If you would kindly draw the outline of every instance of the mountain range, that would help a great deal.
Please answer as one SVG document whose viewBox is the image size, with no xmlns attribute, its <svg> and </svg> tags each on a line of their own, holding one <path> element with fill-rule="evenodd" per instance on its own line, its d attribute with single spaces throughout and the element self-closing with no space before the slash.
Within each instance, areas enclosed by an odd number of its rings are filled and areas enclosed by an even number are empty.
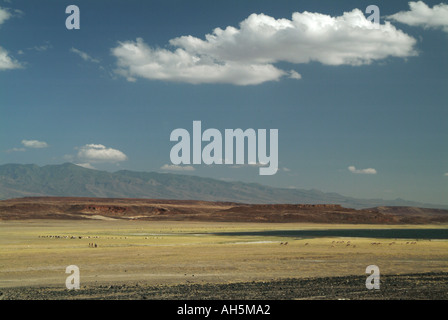
<svg viewBox="0 0 448 320">
<path fill-rule="evenodd" d="M 345 196 L 335 193 L 325 193 L 318 190 L 279 188 L 253 183 L 233 182 L 188 175 L 151 172 L 138 172 L 126 170 L 111 172 L 89 169 L 70 163 L 65 163 L 60 165 L 47 165 L 42 167 L 32 164 L 6 164 L 0 166 L 0 200 L 24 197 L 41 197 L 45 196 L 62 197 L 130 198 L 188 200 L 224 201 L 254 204 L 338 204 L 345 207 L 358 209 L 382 206 L 405 206 L 447 209 L 447 206 L 423 203 L 398 199 L 393 200 L 373 199 L 359 199 Z"/>
</svg>

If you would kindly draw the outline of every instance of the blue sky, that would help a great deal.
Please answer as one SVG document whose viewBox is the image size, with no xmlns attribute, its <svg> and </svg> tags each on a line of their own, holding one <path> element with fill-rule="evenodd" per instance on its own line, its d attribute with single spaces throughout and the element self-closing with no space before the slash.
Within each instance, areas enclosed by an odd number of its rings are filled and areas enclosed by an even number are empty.
<svg viewBox="0 0 448 320">
<path fill-rule="evenodd" d="M 170 172 L 266 184 L 271 186 L 314 189 L 362 198 L 404 199 L 448 205 L 448 58 L 448 6 L 446 2 L 370 1 L 75 1 L 43 1 L 0 0 L 0 164 L 13 163 L 57 164 L 69 162 L 108 171 L 122 170 Z M 260 176 L 258 166 L 214 165 L 171 166 L 170 151 L 175 143 L 170 141 L 170 133 L 178 127 L 191 131 L 193 120 L 201 120 L 203 129 L 279 129 L 279 171 L 273 176 Z M 80 30 L 68 30 L 65 25 L 67 5 L 76 4 L 80 10 Z M 380 27 L 374 30 L 365 10 L 372 3 L 380 9 Z"/>
</svg>

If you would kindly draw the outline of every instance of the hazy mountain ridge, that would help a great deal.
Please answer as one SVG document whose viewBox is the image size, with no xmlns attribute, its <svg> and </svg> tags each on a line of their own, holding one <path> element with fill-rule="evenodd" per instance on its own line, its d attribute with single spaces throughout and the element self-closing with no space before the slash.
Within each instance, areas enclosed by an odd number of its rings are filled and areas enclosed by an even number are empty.
<svg viewBox="0 0 448 320">
<path fill-rule="evenodd" d="M 343 196 L 336 193 L 326 193 L 316 190 L 276 188 L 254 183 L 230 182 L 209 178 L 178 174 L 122 170 L 113 173 L 85 168 L 69 163 L 58 165 L 48 165 L 40 167 L 36 165 L 6 164 L 0 166 L 0 199 L 5 199 L 34 196 L 83 197 L 118 198 L 134 198 L 157 199 L 221 201 L 260 204 L 300 203 L 319 204 L 339 204 L 345 207 L 354 208 L 368 208 L 380 206 L 400 206 L 438 208 L 446 208 L 448 206 L 421 203 L 399 199 L 393 200 L 371 199 L 359 199 Z"/>
</svg>

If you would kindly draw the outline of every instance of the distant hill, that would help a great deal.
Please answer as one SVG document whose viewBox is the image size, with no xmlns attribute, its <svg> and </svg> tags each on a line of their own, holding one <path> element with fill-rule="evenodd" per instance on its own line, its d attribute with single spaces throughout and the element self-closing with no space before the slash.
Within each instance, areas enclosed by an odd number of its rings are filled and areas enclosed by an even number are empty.
<svg viewBox="0 0 448 320">
<path fill-rule="evenodd" d="M 386 225 L 407 224 L 448 224 L 448 210 L 415 208 L 416 207 L 386 207 L 367 209 L 359 209 L 345 208 L 336 204 L 244 204 L 228 202 L 217 202 L 190 200 L 169 200 L 159 199 L 111 198 L 61 197 L 26 197 L 16 199 L 0 200 L 0 221 L 12 220 L 45 219 L 69 220 L 92 219 L 98 220 L 159 221 L 193 221 L 236 222 L 275 222 L 288 223 L 292 222 L 311 223 L 368 224 L 382 224 Z"/>
<path fill-rule="evenodd" d="M 430 215 L 437 216 L 448 215 L 448 210 L 433 208 L 410 207 L 402 206 L 394 206 L 392 207 L 383 206 L 379 207 L 371 208 L 367 209 L 370 210 L 382 213 L 387 214 L 398 216 L 402 216 L 411 215 L 418 217 L 426 217 Z"/>
<path fill-rule="evenodd" d="M 254 183 L 228 182 L 215 179 L 187 175 L 151 172 L 137 172 L 125 170 L 119 171 L 113 173 L 104 171 L 88 169 L 69 163 L 58 165 L 49 165 L 40 167 L 36 165 L 7 164 L 0 166 L 0 199 L 5 199 L 35 196 L 119 198 L 167 199 L 180 200 L 226 201 L 233 202 L 259 204 L 338 204 L 347 208 L 367 208 L 385 206 L 397 206 L 439 208 L 443 209 L 448 207 L 403 200 L 361 199 L 346 197 L 336 193 L 325 193 L 315 190 L 276 188 Z"/>
</svg>

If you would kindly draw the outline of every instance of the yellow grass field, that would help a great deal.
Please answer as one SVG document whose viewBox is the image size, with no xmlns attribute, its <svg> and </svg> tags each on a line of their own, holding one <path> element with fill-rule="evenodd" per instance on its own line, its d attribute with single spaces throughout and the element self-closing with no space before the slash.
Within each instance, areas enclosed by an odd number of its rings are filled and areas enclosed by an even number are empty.
<svg viewBox="0 0 448 320">
<path fill-rule="evenodd" d="M 251 223 L 108 221 L 27 220 L 23 221 L 0 221 L 0 287 L 37 286 L 65 286 L 67 265 L 79 266 L 81 284 L 110 284 L 116 282 L 144 283 L 148 284 L 223 283 L 250 281 L 264 281 L 286 278 L 307 278 L 328 276 L 365 275 L 367 265 L 378 265 L 381 274 L 397 274 L 448 271 L 448 240 L 377 239 L 324 237 L 303 239 L 293 237 L 216 235 L 203 233 L 303 229 L 392 228 L 383 226 L 302 224 L 296 223 Z M 431 226 L 415 226 L 401 225 L 393 228 L 447 228 L 443 225 Z M 98 247 L 90 247 L 89 243 L 95 243 Z"/>
</svg>

